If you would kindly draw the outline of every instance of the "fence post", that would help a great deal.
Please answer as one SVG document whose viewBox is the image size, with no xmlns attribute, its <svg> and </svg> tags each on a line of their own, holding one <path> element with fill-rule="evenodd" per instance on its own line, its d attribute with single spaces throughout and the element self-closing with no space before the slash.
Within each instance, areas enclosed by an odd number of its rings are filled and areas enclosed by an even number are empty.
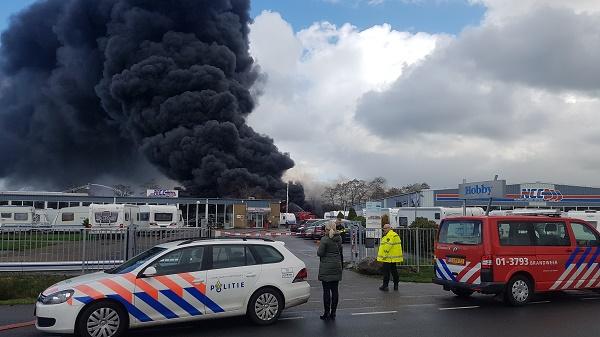
<svg viewBox="0 0 600 337">
<path fill-rule="evenodd" d="M 87 235 L 86 228 L 84 228 L 81 230 L 82 238 L 82 243 L 81 264 L 82 262 L 81 269 L 82 267 L 81 272 L 83 274 L 85 273 L 86 253 L 86 239 Z"/>
<path fill-rule="evenodd" d="M 134 224 L 135 225 L 128 226 L 126 232 L 126 249 L 124 261 L 127 261 L 131 256 L 132 258 L 135 254 L 135 245 L 136 229 L 136 225 Z"/>
<path fill-rule="evenodd" d="M 421 272 L 420 271 L 420 246 L 419 231 L 419 227 L 415 228 L 416 232 L 416 249 L 417 267 L 417 273 Z"/>
</svg>

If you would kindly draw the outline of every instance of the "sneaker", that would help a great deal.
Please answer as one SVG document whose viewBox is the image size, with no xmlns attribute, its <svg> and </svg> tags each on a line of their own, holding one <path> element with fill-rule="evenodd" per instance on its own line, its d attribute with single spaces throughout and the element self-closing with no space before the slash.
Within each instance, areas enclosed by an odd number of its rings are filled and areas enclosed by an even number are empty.
<svg viewBox="0 0 600 337">
<path fill-rule="evenodd" d="M 394 291 L 398 291 L 398 283 L 395 283 L 393 289 Z"/>
<path fill-rule="evenodd" d="M 385 291 L 389 291 L 389 288 L 387 286 L 383 286 L 383 285 L 377 289 L 380 289 L 378 290 Z"/>
<path fill-rule="evenodd" d="M 329 314 L 324 314 L 320 316 L 319 316 L 321 320 L 329 320 L 330 317 Z"/>
</svg>

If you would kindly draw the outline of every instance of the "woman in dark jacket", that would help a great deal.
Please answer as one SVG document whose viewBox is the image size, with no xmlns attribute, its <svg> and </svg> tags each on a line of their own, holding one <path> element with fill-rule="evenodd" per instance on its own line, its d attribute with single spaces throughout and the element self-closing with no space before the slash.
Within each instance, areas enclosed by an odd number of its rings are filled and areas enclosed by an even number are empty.
<svg viewBox="0 0 600 337">
<path fill-rule="evenodd" d="M 338 286 L 339 282 L 342 278 L 342 239 L 337 231 L 335 222 L 331 221 L 326 224 L 325 229 L 325 234 L 321 239 L 317 254 L 320 258 L 318 279 L 322 282 L 323 290 L 324 314 L 319 317 L 323 320 L 335 320 L 338 301 Z"/>
</svg>

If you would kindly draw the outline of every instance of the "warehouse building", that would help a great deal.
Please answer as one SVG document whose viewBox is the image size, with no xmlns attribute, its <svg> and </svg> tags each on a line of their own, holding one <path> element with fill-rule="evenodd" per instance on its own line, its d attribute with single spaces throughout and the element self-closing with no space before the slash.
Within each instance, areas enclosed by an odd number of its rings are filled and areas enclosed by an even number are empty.
<svg viewBox="0 0 600 337">
<path fill-rule="evenodd" d="M 600 188 L 583 186 L 536 182 L 536 183 L 507 184 L 504 198 L 495 198 L 492 202 L 491 210 L 505 210 L 519 208 L 548 208 L 559 209 L 563 211 L 571 211 L 600 210 Z M 408 193 L 375 200 L 380 202 L 383 208 L 406 207 L 462 207 L 464 202 L 459 196 L 459 192 L 458 188 L 435 189 L 425 190 L 418 193 Z M 466 206 L 472 206 L 487 207 L 489 199 L 479 199 L 475 200 L 466 200 Z M 357 209 L 365 208 L 364 204 L 357 206 Z"/>
</svg>

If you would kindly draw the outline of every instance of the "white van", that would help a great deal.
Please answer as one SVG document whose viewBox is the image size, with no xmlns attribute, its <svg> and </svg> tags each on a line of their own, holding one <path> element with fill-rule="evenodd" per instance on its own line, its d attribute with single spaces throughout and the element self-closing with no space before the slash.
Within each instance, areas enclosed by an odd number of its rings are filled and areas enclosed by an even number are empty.
<svg viewBox="0 0 600 337">
<path fill-rule="evenodd" d="M 89 223 L 91 228 L 124 228 L 137 223 L 139 212 L 139 206 L 124 204 L 91 204 L 89 207 Z"/>
<path fill-rule="evenodd" d="M 387 211 L 392 228 L 404 227 L 408 227 L 414 222 L 416 217 L 426 218 L 435 222 L 439 225 L 443 219 L 453 216 L 463 216 L 463 208 L 461 207 L 452 208 L 446 207 L 403 207 L 399 208 L 391 208 L 381 211 Z M 466 216 L 476 216 L 485 214 L 483 208 L 479 207 L 466 207 Z"/>
<path fill-rule="evenodd" d="M 72 227 L 83 227 L 86 219 L 90 220 L 90 207 L 86 206 L 77 206 L 75 207 L 68 207 L 57 210 L 52 220 L 52 226 L 55 227 L 67 226 Z"/>
<path fill-rule="evenodd" d="M 143 227 L 144 226 L 163 228 L 175 228 L 182 227 L 184 222 L 183 221 L 182 212 L 174 205 L 141 205 L 139 208 L 139 218 L 138 224 Z"/>
<path fill-rule="evenodd" d="M 280 213 L 280 219 L 279 224 L 282 225 L 287 226 L 298 223 L 297 222 L 297 221 L 294 213 Z"/>
</svg>

